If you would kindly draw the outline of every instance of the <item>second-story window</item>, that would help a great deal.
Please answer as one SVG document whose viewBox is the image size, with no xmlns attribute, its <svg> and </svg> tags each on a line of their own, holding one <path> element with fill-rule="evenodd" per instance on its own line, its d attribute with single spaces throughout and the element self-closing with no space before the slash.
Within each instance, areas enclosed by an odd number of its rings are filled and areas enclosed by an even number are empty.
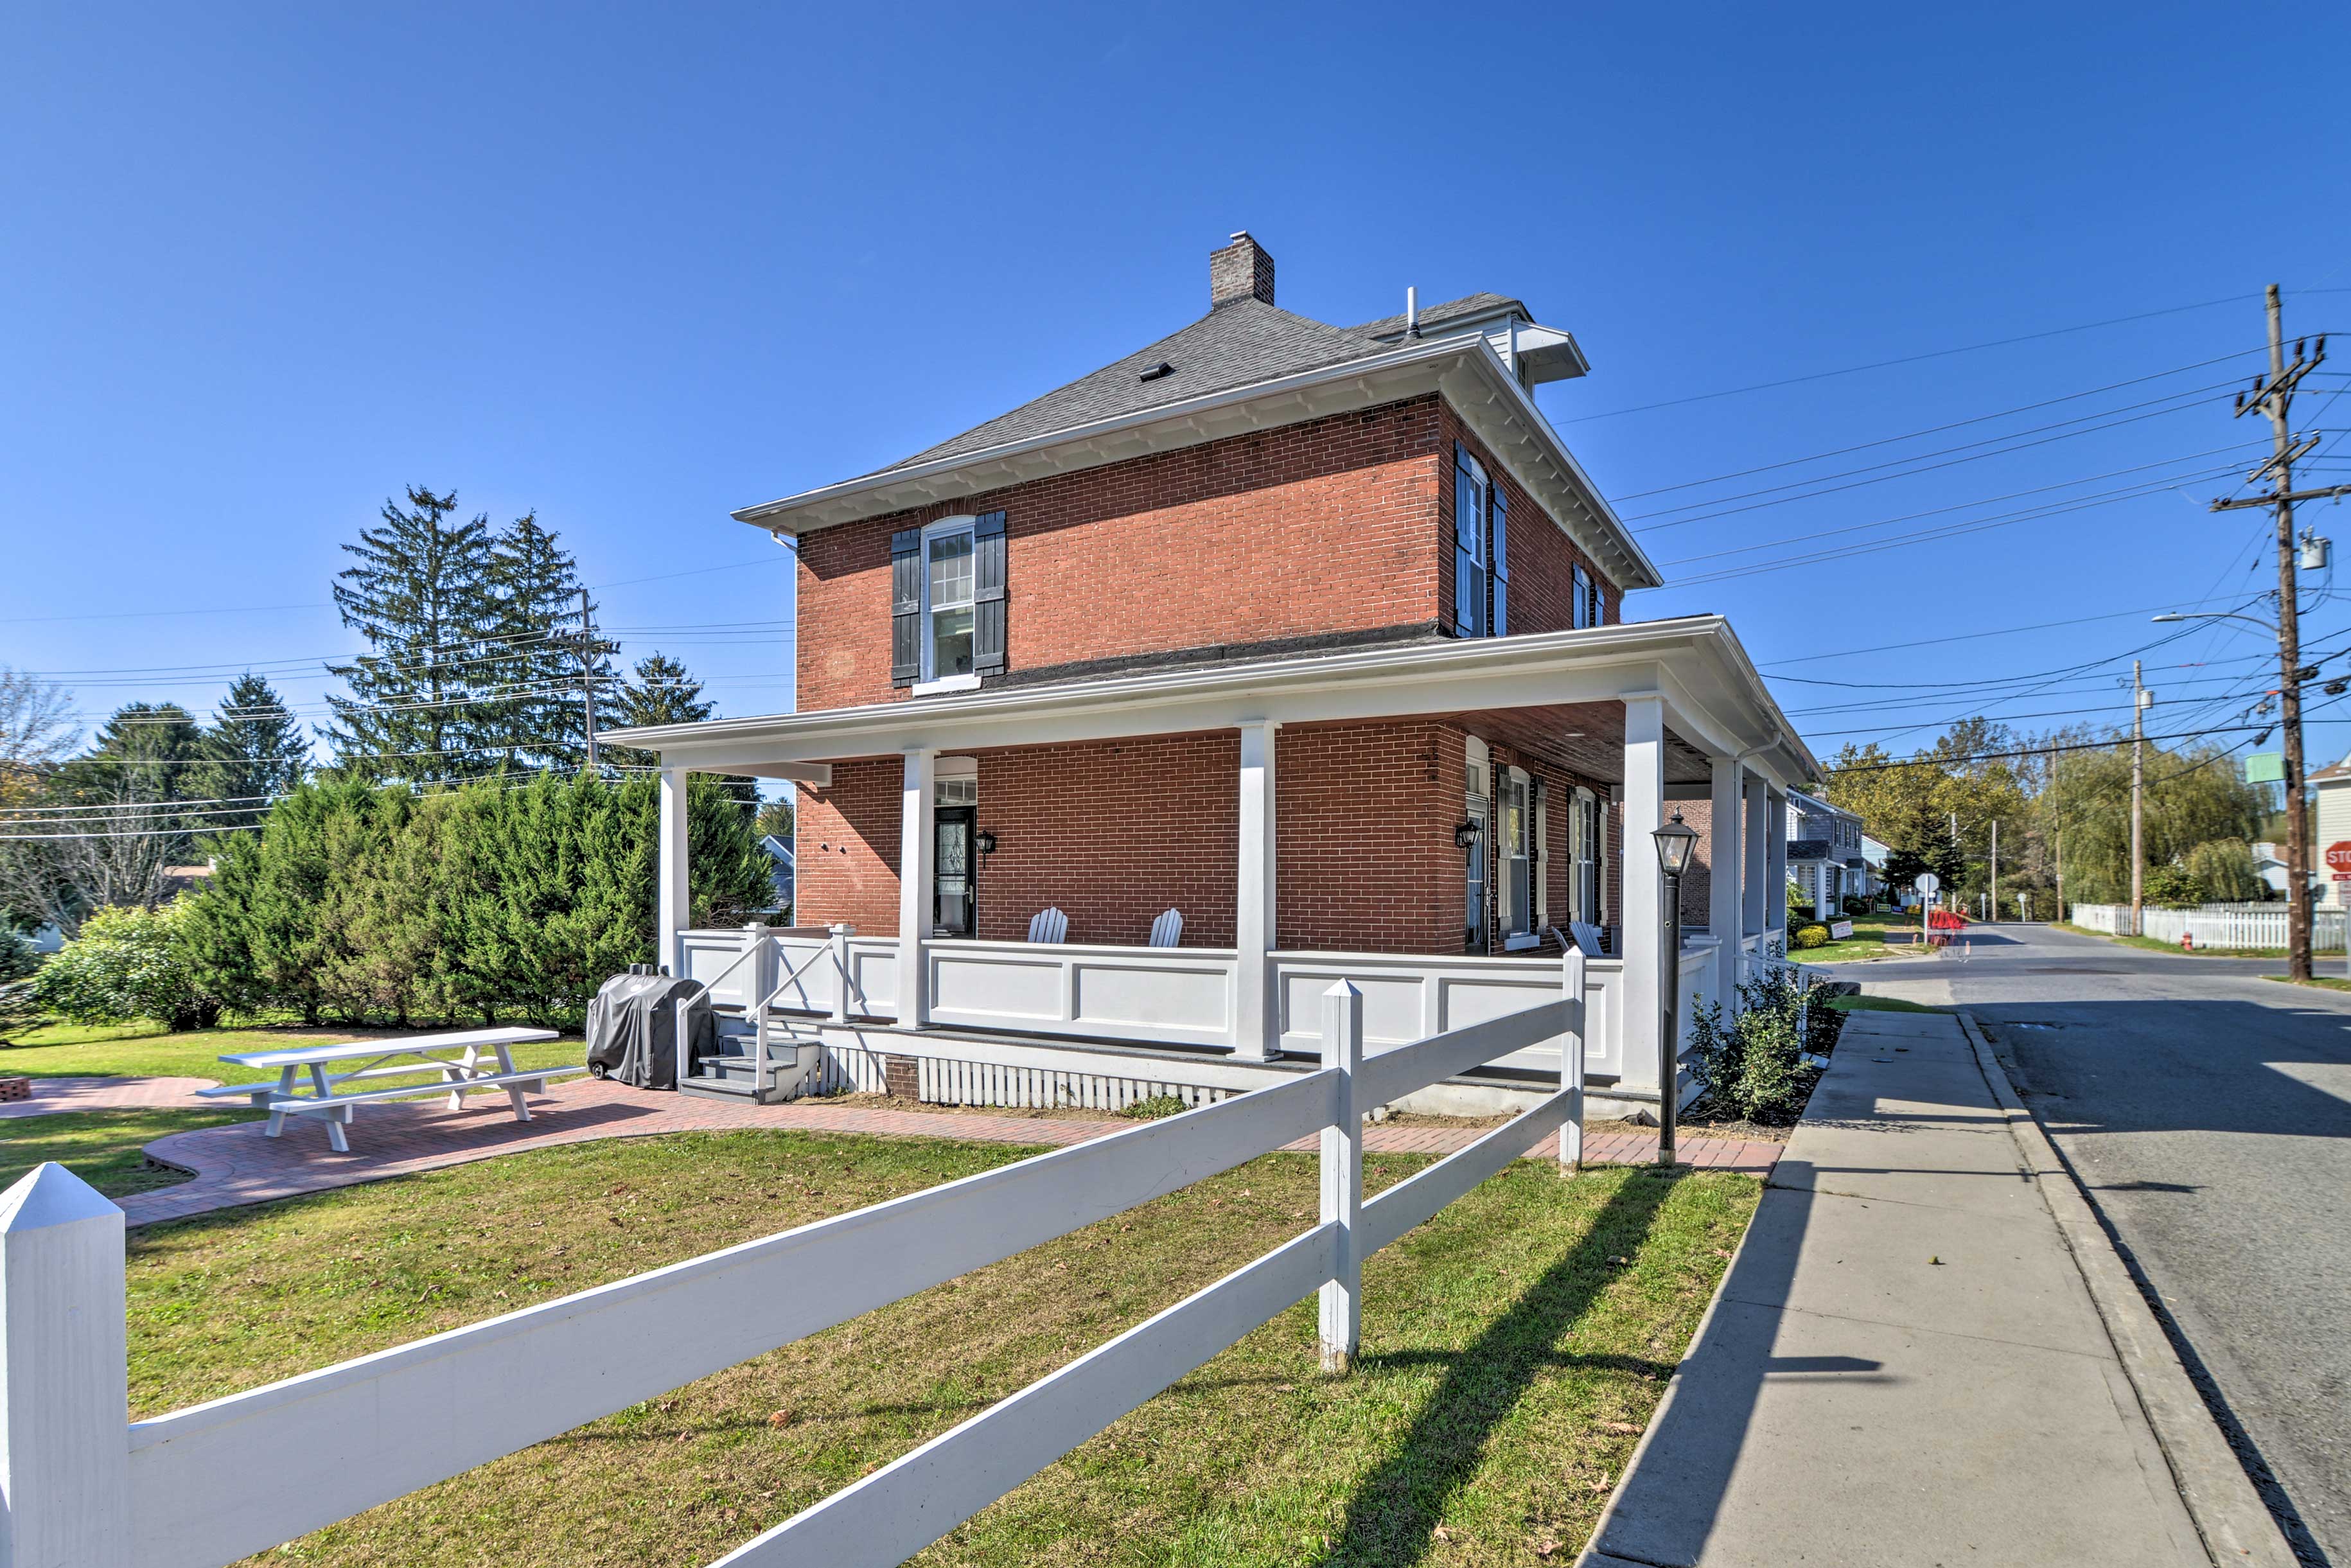
<svg viewBox="0 0 2351 1568">
<path fill-rule="evenodd" d="M 892 537 L 892 677 L 894 685 L 917 688 L 966 689 L 1006 668 L 1007 516 L 1001 511 L 939 519 L 922 528 L 896 530 Z"/>
<path fill-rule="evenodd" d="M 973 518 L 966 517 L 935 523 L 925 530 L 923 679 L 928 681 L 974 674 L 975 578 Z"/>
<path fill-rule="evenodd" d="M 1508 505 L 1506 494 L 1466 447 L 1457 442 L 1455 500 L 1455 630 L 1460 636 L 1507 636 L 1509 617 Z"/>
</svg>

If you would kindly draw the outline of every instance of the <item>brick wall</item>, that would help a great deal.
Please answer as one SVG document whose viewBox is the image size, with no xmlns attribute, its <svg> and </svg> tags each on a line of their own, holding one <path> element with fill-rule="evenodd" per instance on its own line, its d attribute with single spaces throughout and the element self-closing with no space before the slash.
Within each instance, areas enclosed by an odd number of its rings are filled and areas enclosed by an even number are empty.
<svg viewBox="0 0 2351 1568">
<path fill-rule="evenodd" d="M 820 789 L 805 784 L 799 789 L 796 823 L 795 921 L 803 925 L 852 922 L 862 935 L 895 935 L 898 924 L 898 876 L 903 761 L 890 758 L 834 763 L 831 786 Z"/>
<path fill-rule="evenodd" d="M 810 711 L 892 700 L 890 658 L 889 544 L 892 532 L 961 513 L 1006 511 L 1008 664 L 1014 671 L 1210 645 L 1435 624 L 1439 577 L 1431 551 L 1438 496 L 1439 401 L 1432 396 L 1038 480 L 954 502 L 820 530 L 800 541 L 798 572 L 799 709 Z"/>
<path fill-rule="evenodd" d="M 1601 583 L 1604 624 L 1621 621 L 1621 594 L 1613 582 L 1525 491 L 1447 404 L 1439 410 L 1443 483 L 1440 486 L 1438 541 L 1441 568 L 1440 599 L 1445 615 L 1453 613 L 1453 444 L 1460 441 L 1503 489 L 1508 500 L 1507 561 L 1510 572 L 1508 630 L 1513 633 L 1564 630 L 1572 628 L 1573 568 L 1580 561 Z"/>
<path fill-rule="evenodd" d="M 1458 952 L 1462 936 L 1465 862 L 1451 836 L 1462 811 L 1464 750 L 1458 729 L 1426 720 L 1282 731 L 1279 738 L 1276 774 L 1280 946 L 1288 950 L 1404 952 Z"/>
<path fill-rule="evenodd" d="M 1069 915 L 1069 942 L 1144 946 L 1154 920 L 1169 906 L 1183 912 L 1185 946 L 1226 946 L 1234 943 L 1238 868 L 1238 733 L 1228 731 L 1196 736 L 1157 737 L 1089 745 L 982 753 L 977 756 L 980 824 L 998 834 L 998 852 L 983 862 L 977 891 L 977 935 L 984 939 L 1025 940 L 1030 917 L 1050 904 Z"/>
</svg>

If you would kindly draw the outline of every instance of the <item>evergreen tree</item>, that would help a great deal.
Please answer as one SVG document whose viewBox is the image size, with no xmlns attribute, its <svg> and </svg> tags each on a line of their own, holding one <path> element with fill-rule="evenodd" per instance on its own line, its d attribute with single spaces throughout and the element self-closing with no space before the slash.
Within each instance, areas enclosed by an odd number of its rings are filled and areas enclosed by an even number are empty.
<svg viewBox="0 0 2351 1568">
<path fill-rule="evenodd" d="M 631 679 L 618 689 L 616 702 L 618 724 L 637 727 L 700 722 L 714 716 L 716 704 L 704 697 L 702 683 L 693 677 L 682 663 L 657 651 L 636 663 Z M 616 765 L 647 767 L 658 762 L 654 752 L 616 747 L 605 748 L 608 759 Z"/>
<path fill-rule="evenodd" d="M 788 796 L 763 802 L 754 820 L 754 832 L 760 836 L 773 836 L 789 845 L 792 841 L 796 824 L 795 804 L 792 799 Z"/>
<path fill-rule="evenodd" d="M 202 736 L 201 749 L 206 763 L 196 770 L 201 799 L 239 802 L 241 810 L 223 806 L 208 808 L 208 815 L 193 822 L 200 831 L 238 828 L 259 822 L 268 810 L 268 802 L 289 792 L 305 776 L 308 764 L 308 741 L 289 709 L 266 678 L 248 672 L 234 682 L 216 710 L 214 725 Z"/>
<path fill-rule="evenodd" d="M 619 722 L 611 643 L 586 638 L 576 563 L 554 532 L 540 527 L 534 513 L 517 518 L 497 536 L 490 550 L 489 580 L 496 598 L 497 652 L 486 665 L 484 744 L 497 749 L 513 767 L 573 769 L 585 763 L 586 680 L 594 677 L 599 729 Z M 595 606 L 586 605 L 590 624 Z"/>
<path fill-rule="evenodd" d="M 387 500 L 381 523 L 344 548 L 359 563 L 340 573 L 333 592 L 344 623 L 363 634 L 371 649 L 350 664 L 328 667 L 350 687 L 350 695 L 330 696 L 338 720 L 328 735 L 340 767 L 360 777 L 428 782 L 465 778 L 486 770 L 497 758 L 482 751 L 479 717 L 472 709 L 483 684 L 480 662 L 498 624 L 487 517 L 452 524 L 457 497 L 411 486 L 405 507 Z"/>
</svg>

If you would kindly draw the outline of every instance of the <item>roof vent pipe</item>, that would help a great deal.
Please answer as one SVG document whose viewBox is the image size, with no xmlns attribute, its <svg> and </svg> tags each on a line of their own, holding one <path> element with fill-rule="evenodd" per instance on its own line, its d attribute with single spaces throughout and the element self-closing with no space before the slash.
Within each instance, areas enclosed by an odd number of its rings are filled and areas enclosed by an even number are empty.
<svg viewBox="0 0 2351 1568">
<path fill-rule="evenodd" d="M 1416 286 L 1407 286 L 1407 303 L 1405 316 L 1407 339 L 1417 340 L 1420 335 L 1417 318 Z"/>
</svg>

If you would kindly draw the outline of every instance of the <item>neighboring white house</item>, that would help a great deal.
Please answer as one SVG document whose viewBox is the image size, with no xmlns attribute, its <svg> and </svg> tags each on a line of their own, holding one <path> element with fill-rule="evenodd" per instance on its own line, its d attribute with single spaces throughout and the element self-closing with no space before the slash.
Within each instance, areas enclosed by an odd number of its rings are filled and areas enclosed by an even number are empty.
<svg viewBox="0 0 2351 1568">
<path fill-rule="evenodd" d="M 2313 827 L 2313 873 L 2316 879 L 2316 902 L 2324 907 L 2344 907 L 2351 884 L 2335 883 L 2326 861 L 2327 849 L 2337 843 L 2351 842 L 2351 756 L 2307 775 L 2315 807 Z M 2281 864 L 2274 885 L 2283 890 L 2287 886 L 2284 869 Z"/>
<path fill-rule="evenodd" d="M 1862 820 L 1857 815 L 1818 798 L 1791 789 L 1786 798 L 1787 874 L 1797 884 L 1802 900 L 1812 904 L 1816 918 L 1826 919 L 1842 913 L 1842 900 L 1847 896 L 1865 896 L 1870 885 L 1868 864 L 1864 852 Z"/>
<path fill-rule="evenodd" d="M 1860 890 L 1863 896 L 1876 898 L 1886 888 L 1886 870 L 1891 847 L 1864 831 L 1861 837 L 1862 853 L 1865 863 L 1864 884 Z"/>
<path fill-rule="evenodd" d="M 792 845 L 776 834 L 764 834 L 759 841 L 759 847 L 770 861 L 775 899 L 772 908 L 788 911 L 794 904 L 794 851 Z"/>
</svg>

